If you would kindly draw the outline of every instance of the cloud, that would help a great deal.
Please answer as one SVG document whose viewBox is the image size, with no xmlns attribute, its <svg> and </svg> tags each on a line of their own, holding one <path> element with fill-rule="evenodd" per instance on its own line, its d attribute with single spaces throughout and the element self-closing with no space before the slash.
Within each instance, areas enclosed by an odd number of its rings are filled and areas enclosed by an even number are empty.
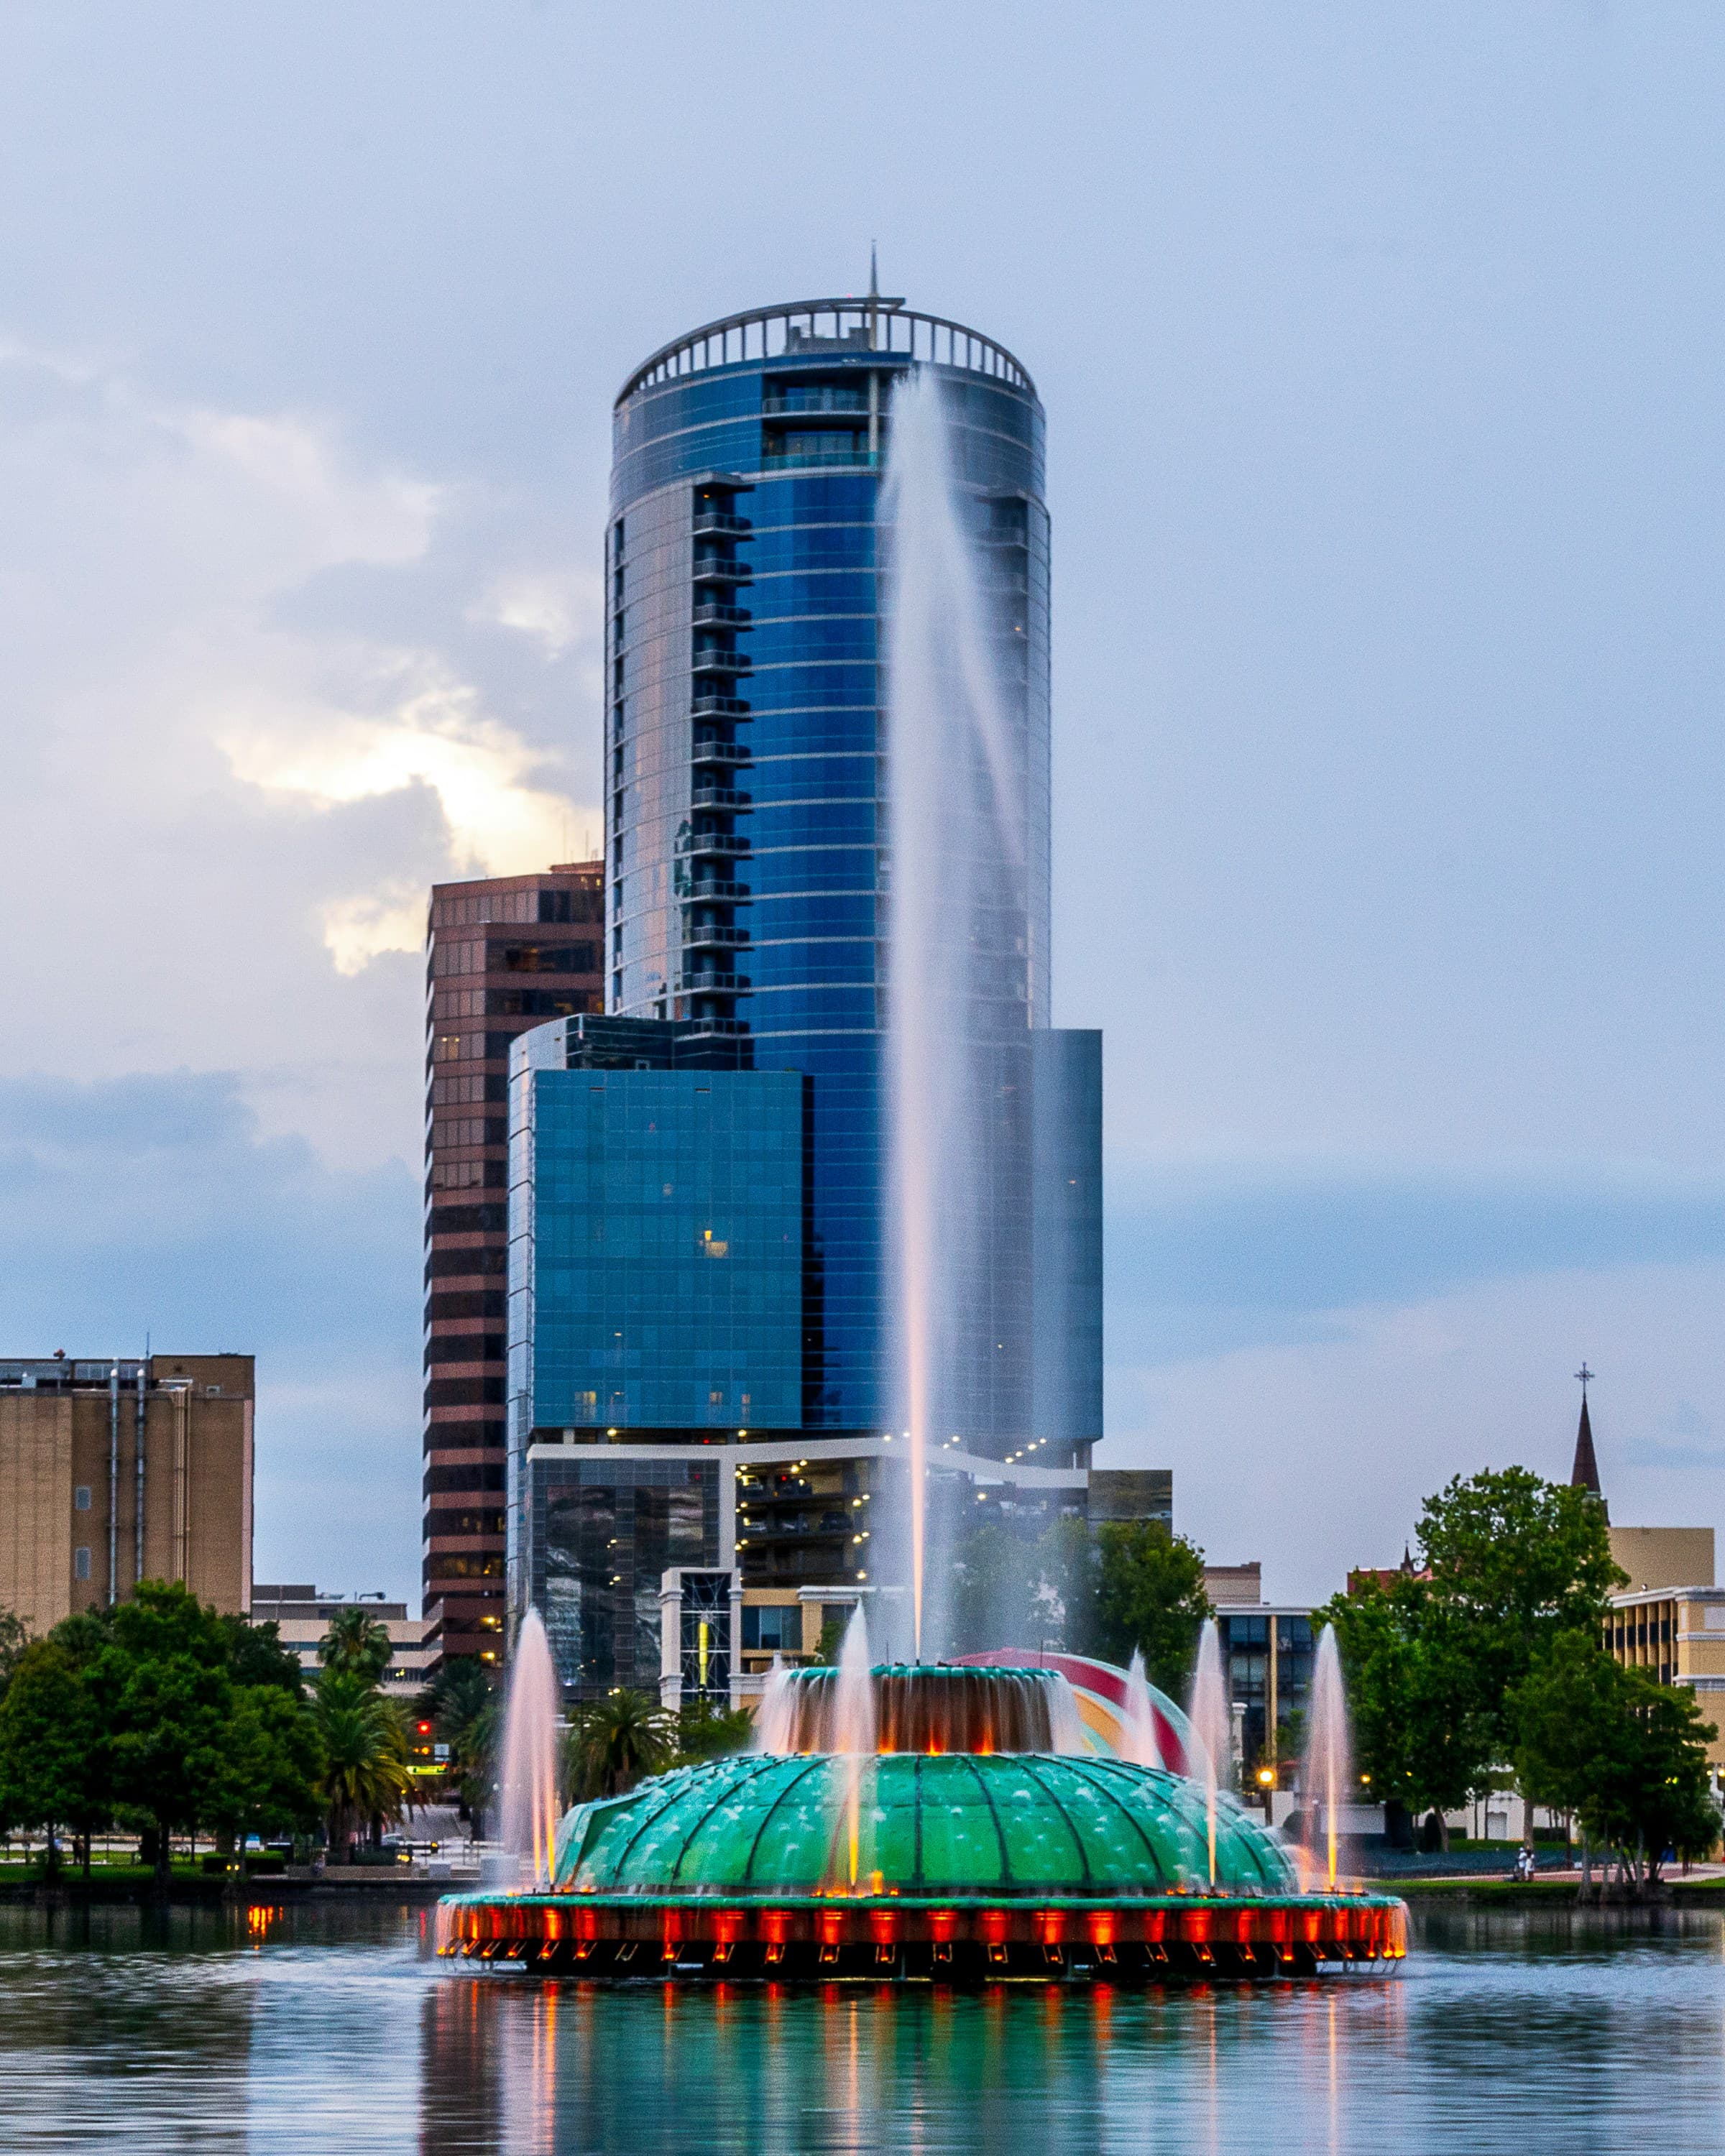
<svg viewBox="0 0 1725 2156">
<path fill-rule="evenodd" d="M 602 608 L 601 587 L 597 576 L 526 571 L 510 572 L 494 581 L 469 619 L 491 622 L 537 639 L 550 654 L 556 657 L 572 649 L 583 635 L 589 635 Z"/>
<path fill-rule="evenodd" d="M 266 1137 L 233 1073 L 175 1073 L 81 1085 L 49 1077 L 0 1080 L 0 1310 L 9 1352 L 94 1357 L 141 1352 L 147 1335 L 158 1352 L 228 1350 L 257 1355 L 258 1572 L 261 1578 L 320 1575 L 326 1584 L 418 1595 L 419 1195 L 416 1177 L 398 1164 L 362 1173 L 331 1173 L 301 1139 Z"/>
<path fill-rule="evenodd" d="M 233 1070 L 268 1128 L 309 1137 L 330 1161 L 413 1160 L 419 1142 L 424 897 L 435 879 L 536 867 L 569 855 L 569 833 L 593 824 L 596 788 L 571 752 L 581 695 L 597 700 L 598 591 L 564 567 L 565 536 L 524 513 L 517 526 L 478 483 L 447 484 L 357 455 L 322 415 L 231 410 L 146 393 L 114 367 L 28 349 L 0 342 L 0 478 L 9 506 L 0 536 L 0 637 L 9 730 L 9 845 L 0 862 L 0 902 L 18 929 L 0 958 L 8 1001 L 31 1020 L 10 1029 L 0 1069 L 49 1068 L 85 1081 L 179 1068 Z M 64 994 L 67 952 L 76 952 L 83 997 Z"/>
</svg>

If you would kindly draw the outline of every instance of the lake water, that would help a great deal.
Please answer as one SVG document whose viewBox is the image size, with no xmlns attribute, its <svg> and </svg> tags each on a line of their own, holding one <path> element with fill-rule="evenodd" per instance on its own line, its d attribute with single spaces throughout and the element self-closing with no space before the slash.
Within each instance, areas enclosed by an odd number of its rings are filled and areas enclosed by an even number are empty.
<svg viewBox="0 0 1725 2156">
<path fill-rule="evenodd" d="M 1594 1917 L 1461 1915 L 1422 1920 L 1403 1974 L 1287 1984 L 1153 1991 L 1005 1987 L 971 1994 L 880 1989 L 595 1988 L 461 1973 L 421 1957 L 419 1912 L 288 1911 L 253 1928 L 244 1911 L 55 1913 L 0 1907 L 0 2150 L 159 2152 L 985 2152 L 985 2156 L 1064 2156 L 1064 2151 L 1261 2152 L 1628 2152 L 1725 2143 L 1725 1970 L 1718 1917 L 1665 1916 L 1653 1929 Z"/>
</svg>

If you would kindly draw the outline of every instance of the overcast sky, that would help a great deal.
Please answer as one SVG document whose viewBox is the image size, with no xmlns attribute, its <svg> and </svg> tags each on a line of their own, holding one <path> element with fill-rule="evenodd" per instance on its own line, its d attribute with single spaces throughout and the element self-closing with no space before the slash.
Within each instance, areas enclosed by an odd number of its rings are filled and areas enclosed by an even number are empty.
<svg viewBox="0 0 1725 2156">
<path fill-rule="evenodd" d="M 886 288 L 994 334 L 1028 364 L 1048 408 L 1055 570 L 1056 1020 L 1107 1029 L 1111 1463 L 1173 1466 L 1178 1520 L 1219 1562 L 1260 1558 L 1276 1595 L 1325 1595 L 1348 1563 L 1397 1558 L 1425 1492 L 1489 1462 L 1568 1473 L 1582 1356 L 1592 1362 L 1601 1470 L 1620 1521 L 1716 1523 L 1725 1509 L 1725 1168 L 1720 1130 L 1722 13 L 1705 5 L 278 5 L 13 0 L 0 13 L 0 682 L 7 748 L 0 1086 L 0 1348 L 253 1348 L 259 1357 L 258 1574 L 418 1595 L 422 897 L 429 880 L 578 855 L 597 830 L 598 577 L 611 398 L 633 363 L 681 329 L 746 305 L 860 288 L 877 236 Z"/>
</svg>

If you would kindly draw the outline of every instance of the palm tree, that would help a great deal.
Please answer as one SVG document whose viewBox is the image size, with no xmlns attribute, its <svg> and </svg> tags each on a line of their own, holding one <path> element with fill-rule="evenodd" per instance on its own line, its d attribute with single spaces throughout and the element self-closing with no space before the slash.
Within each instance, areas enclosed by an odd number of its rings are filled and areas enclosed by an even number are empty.
<svg viewBox="0 0 1725 2156">
<path fill-rule="evenodd" d="M 318 1659 L 326 1671 L 362 1678 L 369 1685 L 381 1682 L 394 1650 L 387 1626 L 362 1607 L 356 1604 L 336 1610 L 318 1648 Z"/>
<path fill-rule="evenodd" d="M 484 1815 L 495 1794 L 495 1758 L 501 1725 L 498 1691 L 484 1663 L 466 1659 L 445 1662 L 419 1697 L 418 1715 L 434 1722 L 439 1740 L 448 1747 L 447 1771 L 468 1816 L 473 1840 L 483 1839 Z"/>
<path fill-rule="evenodd" d="M 577 1712 L 572 1718 L 567 1744 L 567 1781 L 574 1801 L 620 1795 L 644 1777 L 663 1771 L 675 1753 L 677 1723 L 649 1693 L 621 1688 Z"/>
<path fill-rule="evenodd" d="M 318 1690 L 315 1711 L 326 1758 L 321 1788 L 328 1810 L 330 1847 L 344 1845 L 357 1827 L 365 1826 L 378 1839 L 385 1825 L 396 1823 L 412 1799 L 407 1733 L 400 1709 L 357 1675 L 326 1669 Z"/>
<path fill-rule="evenodd" d="M 449 1769 L 455 1780 L 459 1800 L 467 1808 L 472 1839 L 483 1840 L 485 1813 L 495 1796 L 497 1775 L 497 1754 L 502 1722 L 500 1699 L 489 1691 L 464 1718 L 452 1727 L 449 1734 Z"/>
</svg>

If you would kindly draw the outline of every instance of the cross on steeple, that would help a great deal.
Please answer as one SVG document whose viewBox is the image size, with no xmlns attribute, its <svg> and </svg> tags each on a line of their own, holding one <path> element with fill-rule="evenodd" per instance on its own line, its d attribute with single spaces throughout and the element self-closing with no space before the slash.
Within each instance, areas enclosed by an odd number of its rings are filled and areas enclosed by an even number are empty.
<svg viewBox="0 0 1725 2156">
<path fill-rule="evenodd" d="M 1584 1487 L 1604 1505 L 1591 1427 L 1587 1392 L 1588 1383 L 1595 1376 L 1584 1361 L 1575 1375 L 1584 1389 L 1571 1479 L 1572 1486 Z"/>
</svg>

